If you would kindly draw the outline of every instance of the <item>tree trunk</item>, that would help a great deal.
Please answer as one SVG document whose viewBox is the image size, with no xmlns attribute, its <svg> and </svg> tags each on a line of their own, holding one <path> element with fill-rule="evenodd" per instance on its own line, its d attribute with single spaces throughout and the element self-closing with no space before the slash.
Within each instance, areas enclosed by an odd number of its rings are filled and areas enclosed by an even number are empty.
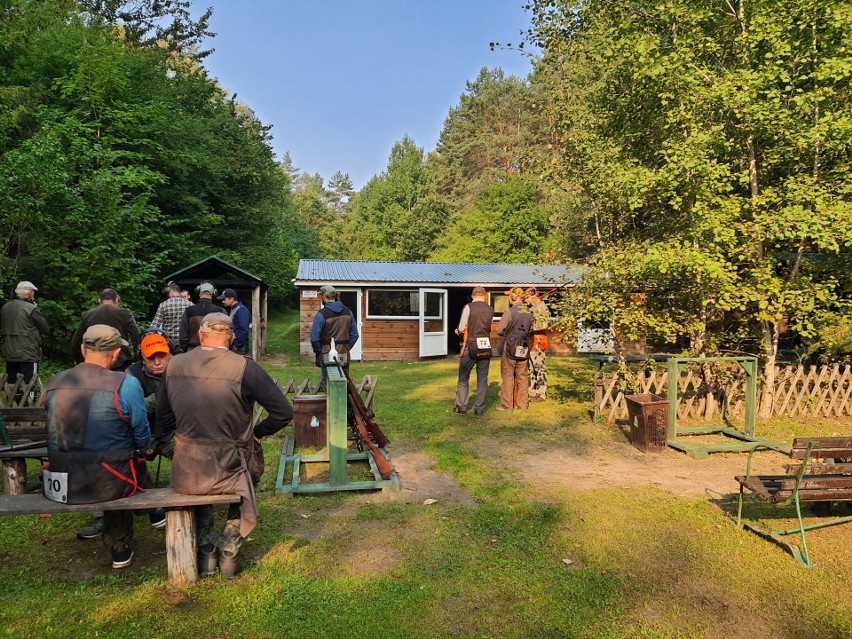
<svg viewBox="0 0 852 639">
<path fill-rule="evenodd" d="M 778 344 L 778 327 L 776 323 L 767 321 L 762 322 L 764 345 L 766 355 L 766 359 L 764 365 L 764 378 L 761 392 L 759 416 L 763 418 L 771 418 L 774 400 L 776 368 Z"/>
</svg>

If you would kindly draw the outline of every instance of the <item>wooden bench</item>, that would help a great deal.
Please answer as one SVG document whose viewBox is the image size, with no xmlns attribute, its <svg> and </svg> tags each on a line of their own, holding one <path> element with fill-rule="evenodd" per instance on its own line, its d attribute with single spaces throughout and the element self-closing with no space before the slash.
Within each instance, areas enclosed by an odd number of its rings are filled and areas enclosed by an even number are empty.
<svg viewBox="0 0 852 639">
<path fill-rule="evenodd" d="M 3 490 L 6 495 L 18 495 L 24 493 L 27 479 L 26 459 L 47 459 L 47 437 L 46 412 L 43 407 L 15 407 L 11 408 L 0 408 L 0 416 L 2 416 L 4 425 L 0 428 L 0 460 L 2 460 Z"/>
<path fill-rule="evenodd" d="M 805 531 L 852 521 L 852 516 L 845 516 L 805 526 L 802 519 L 801 502 L 827 502 L 852 500 L 852 438 L 838 437 L 795 438 L 789 457 L 798 462 L 785 465 L 786 475 L 751 475 L 751 464 L 754 453 L 767 447 L 758 446 L 749 454 L 745 475 L 734 477 L 740 486 L 738 505 L 737 525 L 742 528 L 742 508 L 744 491 L 749 490 L 757 497 L 769 503 L 779 506 L 795 505 L 798 522 L 798 527 L 787 530 L 767 531 L 750 524 L 745 525 L 748 529 L 787 547 L 798 561 L 812 567 L 809 555 Z M 798 532 L 801 537 L 801 550 L 794 544 L 785 541 L 780 537 Z"/>
<path fill-rule="evenodd" d="M 235 494 L 213 495 L 188 495 L 175 493 L 172 487 L 156 489 L 148 489 L 134 496 L 112 501 L 93 504 L 68 505 L 52 501 L 40 494 L 0 495 L 0 515 L 15 516 L 38 514 L 56 514 L 78 512 L 149 509 L 162 508 L 166 509 L 166 550 L 169 581 L 174 585 L 193 583 L 198 579 L 197 568 L 196 526 L 194 506 L 238 503 L 241 497 Z"/>
</svg>

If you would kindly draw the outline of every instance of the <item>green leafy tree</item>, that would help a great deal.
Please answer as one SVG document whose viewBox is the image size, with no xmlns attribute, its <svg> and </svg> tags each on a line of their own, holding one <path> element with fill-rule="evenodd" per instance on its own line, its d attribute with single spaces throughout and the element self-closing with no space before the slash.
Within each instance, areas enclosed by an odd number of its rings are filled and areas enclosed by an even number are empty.
<svg viewBox="0 0 852 639">
<path fill-rule="evenodd" d="M 700 296 L 683 286 L 676 304 L 688 312 L 676 324 L 695 327 L 693 351 L 706 352 L 706 318 L 732 310 L 748 325 L 761 330 L 767 384 L 760 406 L 765 415 L 770 409 L 779 325 L 785 316 L 800 335 L 817 337 L 813 317 L 842 317 L 841 283 L 814 258 L 848 255 L 852 234 L 849 201 L 849 79 L 852 67 L 845 49 L 850 34 L 849 3 L 830 0 L 696 3 L 684 1 L 600 0 L 579 4 L 543 1 L 533 3 L 532 37 L 545 51 L 534 80 L 548 100 L 544 109 L 553 125 L 553 152 L 538 157 L 538 169 L 549 177 L 554 193 L 565 193 L 561 224 L 585 237 L 564 246 L 592 252 L 598 272 L 623 273 L 618 260 L 641 251 L 651 256 L 635 267 L 651 287 L 662 264 L 658 257 L 668 255 L 666 273 L 677 272 L 681 253 L 667 248 L 674 246 L 702 258 L 692 276 Z M 631 275 L 618 282 L 611 275 L 612 296 L 638 280 Z"/>
<path fill-rule="evenodd" d="M 544 246 L 548 220 L 546 215 L 539 205 L 535 188 L 521 177 L 507 181 L 491 184 L 485 187 L 472 205 L 455 219 L 445 234 L 440 237 L 438 249 L 431 256 L 431 261 L 452 262 L 488 262 L 537 263 L 541 261 L 541 252 Z"/>
<path fill-rule="evenodd" d="M 446 213 L 443 203 L 426 195 L 427 176 L 422 148 L 417 146 L 411 138 L 406 136 L 392 146 L 386 171 L 368 181 L 352 201 L 352 212 L 347 218 L 343 236 L 343 244 L 348 251 L 347 256 L 354 259 L 397 260 L 424 260 L 432 250 L 442 218 Z"/>
</svg>

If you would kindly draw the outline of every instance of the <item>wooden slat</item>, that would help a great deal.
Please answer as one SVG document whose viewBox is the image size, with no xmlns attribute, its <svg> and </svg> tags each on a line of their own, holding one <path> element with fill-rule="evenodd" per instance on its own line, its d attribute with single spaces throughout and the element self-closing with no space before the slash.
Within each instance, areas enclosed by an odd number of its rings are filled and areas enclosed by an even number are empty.
<svg viewBox="0 0 852 639">
<path fill-rule="evenodd" d="M 822 464 L 819 463 L 815 464 L 808 464 L 806 471 L 806 475 L 824 475 L 831 474 L 852 475 L 852 463 L 846 463 L 838 464 L 826 463 Z M 786 474 L 793 475 L 797 475 L 801 469 L 801 464 L 788 464 L 784 466 Z"/>
<path fill-rule="evenodd" d="M 839 490 L 852 489 L 852 475 L 813 475 L 815 476 L 804 475 L 799 485 L 799 492 L 808 491 Z M 781 483 L 780 490 L 794 490 L 796 482 L 796 477 L 787 476 Z"/>
<path fill-rule="evenodd" d="M 10 422 L 31 422 L 46 421 L 46 410 L 42 407 L 9 407 L 7 408 L 0 408 L 0 413 L 8 424 Z"/>
<path fill-rule="evenodd" d="M 52 501 L 40 494 L 10 495 L 0 495 L 0 515 L 8 515 L 12 516 L 32 514 L 47 514 L 69 512 L 89 512 L 93 510 L 131 510 L 161 508 L 181 508 L 200 505 L 238 503 L 241 496 L 234 494 L 212 495 L 188 495 L 175 493 L 171 487 L 157 489 L 150 489 L 131 497 L 93 504 L 63 504 Z"/>
</svg>

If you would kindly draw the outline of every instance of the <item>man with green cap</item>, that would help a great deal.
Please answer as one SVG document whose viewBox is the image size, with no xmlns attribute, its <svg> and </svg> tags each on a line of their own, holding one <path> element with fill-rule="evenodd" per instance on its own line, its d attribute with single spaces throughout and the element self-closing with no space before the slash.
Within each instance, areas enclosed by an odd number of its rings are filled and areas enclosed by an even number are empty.
<svg viewBox="0 0 852 639">
<path fill-rule="evenodd" d="M 15 288 L 16 298 L 4 304 L 0 312 L 0 338 L 2 342 L 0 352 L 6 363 L 6 369 L 9 384 L 14 384 L 18 374 L 22 375 L 24 383 L 28 383 L 36 373 L 38 363 L 41 359 L 41 335 L 48 334 L 48 325 L 34 300 L 36 288 L 30 281 L 20 281 Z"/>
<path fill-rule="evenodd" d="M 98 323 L 88 328 L 82 336 L 81 354 L 84 361 L 73 368 L 54 375 L 48 382 L 45 393 L 48 433 L 48 463 L 44 470 L 44 489 L 46 498 L 63 503 L 76 504 L 110 501 L 134 494 L 141 486 L 145 460 L 137 461 L 137 450 L 144 450 L 150 439 L 150 432 L 141 385 L 137 379 L 112 369 L 127 344 L 116 328 Z M 131 511 L 106 511 L 103 517 L 103 542 L 111 551 L 113 568 L 123 568 L 130 564 L 132 557 L 133 516 Z"/>
</svg>

